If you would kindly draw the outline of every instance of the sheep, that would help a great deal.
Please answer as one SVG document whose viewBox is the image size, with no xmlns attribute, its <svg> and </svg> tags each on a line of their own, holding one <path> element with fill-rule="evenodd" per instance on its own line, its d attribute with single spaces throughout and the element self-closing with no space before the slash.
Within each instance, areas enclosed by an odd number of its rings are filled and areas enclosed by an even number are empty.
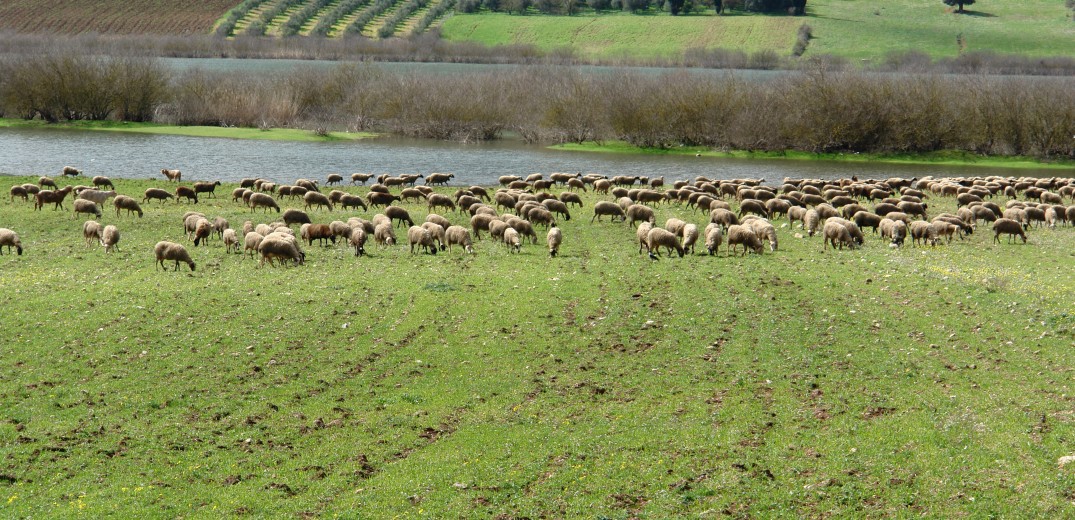
<svg viewBox="0 0 1075 520">
<path fill-rule="evenodd" d="M 399 225 L 401 226 L 405 223 L 409 226 L 415 226 L 409 214 L 404 208 L 396 206 L 390 206 L 385 208 L 384 214 L 392 221 L 399 221 Z"/>
<path fill-rule="evenodd" d="M 710 222 L 713 223 L 720 224 L 726 228 L 732 225 L 737 225 L 740 223 L 738 217 L 732 212 L 726 209 L 720 208 L 715 208 L 710 211 Z"/>
<path fill-rule="evenodd" d="M 343 179 L 342 175 L 333 173 L 334 174 L 328 174 L 326 180 L 326 185 L 333 185 L 341 183 Z"/>
<path fill-rule="evenodd" d="M 514 219 L 508 221 L 509 226 L 517 231 L 521 236 L 530 237 L 533 244 L 537 244 L 537 236 L 530 222 L 516 217 Z M 555 223 L 551 224 L 555 226 Z"/>
<path fill-rule="evenodd" d="M 258 252 L 262 255 L 259 264 L 261 268 L 267 259 L 271 266 L 275 267 L 274 260 L 279 259 L 285 263 L 290 260 L 299 265 L 303 265 L 305 260 L 305 255 L 294 241 L 267 236 L 262 240 L 258 246 Z"/>
<path fill-rule="evenodd" d="M 396 243 L 396 237 L 391 223 L 382 223 L 375 226 L 374 236 L 376 243 L 383 248 L 397 244 Z"/>
<path fill-rule="evenodd" d="M 316 191 L 308 191 L 303 197 L 305 204 L 305 209 L 308 210 L 311 206 L 315 206 L 319 208 L 323 206 L 327 208 L 330 213 L 333 209 L 333 205 L 328 196 Z"/>
<path fill-rule="evenodd" d="M 554 223 L 550 228 L 546 236 L 547 244 L 551 257 L 555 258 L 557 255 L 563 239 L 561 230 Z"/>
<path fill-rule="evenodd" d="M 333 235 L 344 240 L 348 239 L 351 233 L 352 227 L 350 224 L 340 221 L 333 221 L 328 225 Z"/>
<path fill-rule="evenodd" d="M 79 199 L 92 201 L 99 205 L 103 206 L 108 199 L 116 196 L 116 192 L 114 190 L 110 191 L 100 191 L 93 189 L 87 189 L 82 191 L 77 195 L 76 199 Z"/>
<path fill-rule="evenodd" d="M 649 222 L 644 222 L 640 224 L 636 230 L 636 238 L 639 244 L 639 249 L 638 253 L 641 254 L 645 248 L 648 252 L 648 237 L 649 231 L 653 229 L 654 226 Z"/>
<path fill-rule="evenodd" d="M 386 207 L 390 206 L 392 202 L 400 200 L 400 198 L 391 194 L 371 191 L 366 196 L 370 206 L 382 206 Z"/>
<path fill-rule="evenodd" d="M 334 246 L 336 240 L 336 235 L 328 224 L 302 224 L 300 235 L 311 247 L 314 240 L 318 240 L 320 245 L 324 246 L 324 240 L 328 239 Z"/>
<path fill-rule="evenodd" d="M 303 211 L 295 209 L 289 209 L 284 211 L 281 217 L 285 225 L 290 226 L 297 224 L 310 224 L 312 222 L 308 214 Z"/>
<path fill-rule="evenodd" d="M 117 249 L 117 245 L 120 239 L 120 234 L 117 228 L 113 225 L 109 225 L 104 227 L 100 234 L 100 244 L 105 248 L 105 252 L 107 253 Z"/>
<path fill-rule="evenodd" d="M 213 230 L 212 224 L 208 219 L 201 217 L 193 216 L 190 218 L 197 218 L 192 235 L 193 237 L 193 243 L 195 247 L 209 238 Z"/>
<path fill-rule="evenodd" d="M 600 223 L 600 217 L 606 215 L 610 216 L 612 222 L 616 222 L 617 217 L 621 221 L 626 222 L 626 216 L 623 210 L 616 204 L 608 201 L 599 201 L 594 206 L 594 215 L 591 220 L 591 224 L 595 219 Z"/>
<path fill-rule="evenodd" d="M 426 186 L 441 185 L 446 185 L 450 180 L 454 178 L 454 174 L 436 173 L 432 173 L 426 177 L 424 182 Z"/>
<path fill-rule="evenodd" d="M 78 169 L 71 166 L 65 166 L 62 170 L 62 176 L 69 176 L 76 177 L 82 174 L 82 171 Z"/>
<path fill-rule="evenodd" d="M 161 174 L 169 181 L 173 181 L 180 182 L 182 175 L 181 171 L 177 169 L 162 169 Z"/>
<path fill-rule="evenodd" d="M 1007 218 L 1002 218 L 995 221 L 993 225 L 993 229 L 995 233 L 994 242 L 1000 243 L 999 237 L 1001 233 L 1009 235 L 1009 242 L 1010 244 L 1016 235 L 1022 238 L 1024 244 L 1028 241 L 1021 223 L 1015 220 Z"/>
<path fill-rule="evenodd" d="M 236 230 L 229 228 L 222 231 L 222 240 L 226 248 L 226 253 L 231 253 L 231 251 L 234 247 L 236 253 L 240 253 L 238 240 Z"/>
<path fill-rule="evenodd" d="M 676 235 L 662 228 L 654 227 L 647 232 L 647 238 L 646 243 L 649 250 L 649 257 L 655 259 L 659 256 L 660 248 L 665 247 L 670 255 L 673 250 L 677 252 L 680 258 L 684 256 L 684 249 Z"/>
<path fill-rule="evenodd" d="M 421 249 L 430 254 L 435 255 L 437 250 L 432 233 L 426 228 L 412 225 L 408 230 L 408 237 L 412 255 L 414 252 L 415 245 L 419 245 Z"/>
<path fill-rule="evenodd" d="M 210 197 L 215 197 L 215 190 L 216 186 L 222 185 L 220 181 L 216 181 L 212 182 L 195 182 L 193 186 L 194 193 L 208 193 Z"/>
<path fill-rule="evenodd" d="M 264 235 L 255 231 L 245 233 L 244 238 L 244 253 L 249 251 L 252 258 L 255 251 L 256 252 L 261 242 L 264 238 Z"/>
<path fill-rule="evenodd" d="M 625 213 L 629 221 L 629 225 L 633 226 L 636 221 L 645 221 L 654 222 L 655 217 L 653 209 L 647 206 L 640 204 L 632 204 L 626 209 Z"/>
<path fill-rule="evenodd" d="M 428 230 L 433 238 L 437 243 L 440 250 L 445 250 L 446 248 L 445 228 L 437 224 L 430 222 L 423 222 L 420 227 Z"/>
<path fill-rule="evenodd" d="M 73 189 L 71 186 L 66 186 L 63 189 L 51 191 L 40 191 L 35 194 L 35 211 L 42 209 L 45 204 L 52 203 L 54 204 L 54 210 L 57 209 L 63 210 L 62 202 Z"/>
<path fill-rule="evenodd" d="M 154 247 L 154 251 L 157 264 L 164 270 L 166 271 L 164 260 L 171 260 L 175 262 L 174 270 L 178 271 L 180 262 L 186 263 L 192 272 L 195 270 L 196 265 L 185 248 L 179 244 L 167 241 L 160 241 Z"/>
<path fill-rule="evenodd" d="M 898 247 L 902 245 L 907 235 L 907 226 L 905 222 L 901 220 L 894 220 L 885 218 L 879 223 L 880 234 L 882 238 L 889 238 L 891 241 L 891 245 Z"/>
<path fill-rule="evenodd" d="M 740 204 L 740 211 L 738 216 L 741 220 L 745 214 L 752 213 L 767 218 L 769 217 L 769 213 L 762 201 L 754 199 L 745 199 Z"/>
<path fill-rule="evenodd" d="M 114 199 L 113 204 L 116 210 L 116 216 L 119 217 L 120 211 L 124 209 L 127 210 L 128 217 L 132 211 L 137 213 L 140 218 L 143 216 L 143 212 L 139 204 L 133 198 L 123 195 L 119 195 Z"/>
<path fill-rule="evenodd" d="M 92 201 L 79 199 L 74 201 L 74 218 L 78 219 L 80 213 L 90 214 L 94 215 L 94 218 L 101 218 L 102 213 L 98 205 Z"/>
<path fill-rule="evenodd" d="M 373 177 L 373 174 L 361 173 L 352 173 L 350 177 L 351 179 L 351 184 L 353 185 L 357 183 L 364 185 L 367 181 Z"/>
<path fill-rule="evenodd" d="M 83 235 L 87 245 L 91 245 L 96 242 L 99 242 L 101 237 L 101 226 L 97 221 L 93 220 L 84 221 L 83 230 Z"/>
<path fill-rule="evenodd" d="M 544 225 L 547 229 L 551 224 L 555 223 L 551 212 L 544 207 L 539 205 L 528 210 L 526 214 L 527 220 L 528 220 L 535 224 Z"/>
<path fill-rule="evenodd" d="M 559 196 L 559 200 L 565 204 L 565 206 L 570 204 L 574 204 L 580 207 L 583 205 L 581 198 L 577 194 L 569 192 L 562 192 Z"/>
<path fill-rule="evenodd" d="M 0 228 L 0 255 L 3 255 L 3 247 L 6 246 L 9 254 L 13 246 L 16 249 L 17 255 L 22 255 L 23 249 L 20 238 L 17 233 L 12 230 L 5 228 Z"/>
<path fill-rule="evenodd" d="M 275 210 L 280 214 L 280 208 L 274 198 L 268 194 L 260 193 L 251 193 L 248 204 L 251 209 L 251 212 L 255 212 L 258 207 L 264 207 L 267 213 L 270 208 Z"/>
<path fill-rule="evenodd" d="M 705 237 L 705 244 L 707 252 L 712 256 L 718 254 L 720 245 L 723 241 L 723 229 L 719 224 L 711 223 L 707 225 L 704 231 Z"/>
<path fill-rule="evenodd" d="M 822 232 L 823 234 L 823 250 L 827 250 L 830 243 L 835 250 L 838 245 L 841 250 L 845 244 L 850 248 L 854 248 L 854 243 L 848 230 L 843 224 L 837 221 L 831 219 L 824 224 Z"/>
<path fill-rule="evenodd" d="M 11 201 L 14 202 L 15 197 L 21 197 L 25 201 L 29 200 L 27 191 L 25 187 L 21 185 L 15 185 L 10 188 Z"/>
<path fill-rule="evenodd" d="M 902 201 L 895 205 L 899 208 L 899 210 L 911 216 L 917 216 L 923 219 L 927 219 L 926 210 L 928 209 L 928 205 L 920 203 L 904 201 Z"/>
<path fill-rule="evenodd" d="M 449 253 L 450 253 L 453 245 L 461 245 L 466 253 L 472 253 L 474 252 L 470 235 L 470 232 L 465 228 L 453 225 L 446 229 L 445 234 Z"/>
<path fill-rule="evenodd" d="M 471 227 L 474 233 L 474 238 L 477 240 L 481 240 L 480 233 L 481 230 L 489 231 L 491 222 L 496 219 L 493 216 L 485 214 L 475 214 L 470 220 Z"/>
<path fill-rule="evenodd" d="M 699 232 L 697 226 L 694 224 L 686 224 L 683 228 L 681 233 L 682 237 L 682 245 L 685 251 L 689 250 L 690 254 L 695 254 L 695 244 L 699 237 Z"/>
<path fill-rule="evenodd" d="M 391 221 L 388 217 L 383 214 L 377 213 L 371 220 L 371 225 L 375 228 L 383 224 L 391 225 Z"/>
<path fill-rule="evenodd" d="M 937 240 L 941 237 L 946 237 L 946 243 L 950 244 L 954 235 L 955 235 L 960 228 L 957 226 L 942 220 L 935 219 L 929 224 L 933 230 L 931 232 Z"/>
<path fill-rule="evenodd" d="M 809 209 L 805 214 L 803 218 L 803 227 L 811 238 L 817 231 L 821 218 L 819 213 L 814 209 Z"/>
<path fill-rule="evenodd" d="M 1037 207 L 1028 207 L 1024 210 L 1027 217 L 1027 226 L 1036 222 L 1039 227 L 1046 222 L 1045 208 Z"/>
<path fill-rule="evenodd" d="M 912 238 L 912 246 L 921 241 L 924 245 L 927 241 L 932 246 L 936 245 L 937 238 L 935 234 L 934 229 L 929 222 L 915 220 L 910 223 L 909 232 Z"/>
<path fill-rule="evenodd" d="M 757 219 L 751 221 L 748 225 L 758 236 L 759 240 L 763 239 L 767 239 L 770 246 L 771 252 L 777 251 L 778 245 L 778 241 L 775 228 L 769 221 L 761 219 Z"/>
<path fill-rule="evenodd" d="M 92 183 L 96 189 L 97 188 L 107 186 L 111 190 L 115 189 L 114 185 L 108 177 L 104 176 L 94 176 L 92 179 Z M 55 185 L 52 186 L 55 188 Z"/>
<path fill-rule="evenodd" d="M 736 251 L 736 245 L 743 244 L 743 257 L 747 254 L 748 248 L 752 250 L 757 254 L 762 254 L 762 243 L 755 232 L 748 225 L 733 225 L 728 228 L 728 244 L 733 255 Z"/>
<path fill-rule="evenodd" d="M 771 218 L 775 219 L 775 215 L 787 215 L 792 206 L 792 205 L 788 200 L 774 198 L 765 202 L 765 207 Z"/>
<path fill-rule="evenodd" d="M 542 201 L 542 203 L 550 212 L 561 215 L 564 219 L 569 221 L 571 218 L 567 205 L 558 199 L 550 198 Z"/>
<path fill-rule="evenodd" d="M 362 256 L 365 252 L 364 246 L 367 239 L 367 231 L 361 226 L 357 226 L 352 229 L 349 239 L 349 244 L 355 248 L 355 256 Z"/>
<path fill-rule="evenodd" d="M 160 200 L 162 204 L 166 200 L 174 198 L 174 196 L 169 192 L 162 189 L 154 188 L 150 188 L 144 191 L 144 197 L 142 202 L 145 203 L 152 199 Z"/>
<path fill-rule="evenodd" d="M 851 219 L 859 228 L 870 227 L 876 233 L 879 225 L 882 219 L 879 215 L 874 214 L 867 211 L 858 211 L 853 215 Z"/>
<path fill-rule="evenodd" d="M 498 219 L 495 219 L 489 222 L 489 233 L 494 241 L 503 241 L 504 231 L 510 228 L 508 224 L 502 220 Z"/>
<path fill-rule="evenodd" d="M 41 188 L 50 187 L 54 190 L 58 188 L 54 180 L 47 176 L 41 176 L 38 182 L 38 186 Z"/>
<path fill-rule="evenodd" d="M 662 201 L 666 200 L 666 194 L 652 190 L 643 189 L 638 191 L 635 200 L 640 203 L 653 203 L 656 207 Z"/>
</svg>

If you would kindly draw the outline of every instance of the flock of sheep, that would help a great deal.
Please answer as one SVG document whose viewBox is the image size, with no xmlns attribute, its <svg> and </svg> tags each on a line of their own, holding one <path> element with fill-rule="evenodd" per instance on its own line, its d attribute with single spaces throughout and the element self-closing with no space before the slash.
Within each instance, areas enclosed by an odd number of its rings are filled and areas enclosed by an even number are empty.
<svg viewBox="0 0 1075 520">
<path fill-rule="evenodd" d="M 556 257 L 564 238 L 556 219 L 571 220 L 571 206 L 583 207 L 579 192 L 590 192 L 609 198 L 593 204 L 591 223 L 602 222 L 602 217 L 636 226 L 634 241 L 654 260 L 662 254 L 695 254 L 698 243 L 712 256 L 725 244 L 731 254 L 779 250 L 775 219 L 786 218 L 793 230 L 796 223 L 807 236 L 822 235 L 824 248 L 863 247 L 867 227 L 898 248 L 909 238 L 913 244 L 935 244 L 973 233 L 981 221 L 992 222 L 995 242 L 1003 235 L 1027 241 L 1026 232 L 1033 225 L 1052 227 L 1075 220 L 1075 207 L 1062 204 L 1075 195 L 1073 179 L 988 177 L 969 178 L 786 180 L 779 186 L 767 186 L 755 179 L 718 180 L 701 177 L 676 181 L 666 189 L 664 178 L 567 174 L 502 176 L 495 191 L 478 186 L 456 189 L 451 196 L 433 191 L 433 186 L 447 186 L 453 174 L 378 176 L 356 172 L 349 177 L 352 185 L 375 181 L 363 197 L 331 187 L 343 183 L 344 176 L 330 173 L 323 188 L 318 182 L 302 178 L 287 186 L 263 179 L 243 179 L 230 198 L 256 215 L 259 210 L 278 213 L 278 219 L 269 223 L 244 222 L 238 231 L 224 217 L 209 218 L 201 212 L 187 211 L 182 218 L 184 232 L 195 248 L 216 236 L 229 252 L 260 255 L 261 263 L 305 263 L 304 245 L 345 242 L 361 257 L 370 238 L 383 249 L 397 244 L 395 226 L 405 226 L 409 249 L 432 254 L 458 246 L 468 254 L 484 232 L 512 252 L 520 252 L 525 242 L 538 243 L 536 228 L 544 228 L 549 255 Z M 115 225 L 101 226 L 97 221 L 110 198 L 117 215 L 144 215 L 142 204 L 182 200 L 196 204 L 201 197 L 215 197 L 220 181 L 179 185 L 173 190 L 148 188 L 141 199 L 118 194 L 110 178 L 95 176 L 91 186 L 59 186 L 51 177 L 41 177 L 38 183 L 12 186 L 11 199 L 33 200 L 35 211 L 48 206 L 61 210 L 68 195 L 74 194 L 74 218 L 91 217 L 82 226 L 86 243 L 100 242 L 107 253 L 117 249 L 121 234 Z M 155 266 L 167 269 L 165 262 L 172 262 L 176 271 L 183 262 L 193 271 L 196 264 L 183 244 L 161 240 L 154 247 Z M 381 210 L 369 220 L 356 216 L 327 223 L 315 223 L 308 212 L 338 209 L 357 211 Z M 952 197 L 956 203 L 956 212 L 927 215 L 929 197 Z M 24 251 L 16 232 L 0 227 L 0 249 Z M 429 214 L 417 225 L 403 204 L 423 204 Z M 654 210 L 662 204 L 680 213 L 657 226 Z M 468 225 L 457 225 L 436 212 L 464 215 Z M 704 229 L 689 221 L 695 211 L 709 217 Z M 303 209 L 281 210 L 279 199 L 303 203 Z M 181 182 L 180 170 L 160 170 L 168 181 Z M 78 178 L 82 171 L 66 166 L 61 175 Z M 999 196 L 1006 199 L 1003 207 L 992 200 Z M 564 186 L 559 196 L 549 191 Z"/>
</svg>

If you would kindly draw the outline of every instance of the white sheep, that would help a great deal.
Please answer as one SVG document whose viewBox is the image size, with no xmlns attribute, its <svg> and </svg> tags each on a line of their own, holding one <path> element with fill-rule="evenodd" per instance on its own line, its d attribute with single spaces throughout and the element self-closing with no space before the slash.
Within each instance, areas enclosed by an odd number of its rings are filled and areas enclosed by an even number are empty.
<svg viewBox="0 0 1075 520">
<path fill-rule="evenodd" d="M 101 226 L 96 220 L 89 220 L 84 223 L 83 228 L 83 234 L 87 245 L 91 245 L 96 242 L 99 242 L 101 237 Z"/>
<path fill-rule="evenodd" d="M 226 248 L 226 253 L 230 253 L 234 247 L 235 252 L 239 254 L 239 242 L 235 229 L 228 228 L 223 231 L 222 240 Z"/>
<path fill-rule="evenodd" d="M 21 241 L 17 233 L 7 228 L 0 228 L 0 255 L 3 255 L 3 247 L 7 246 L 9 254 L 12 247 L 15 247 L 18 255 L 21 255 L 23 251 Z"/>
<path fill-rule="evenodd" d="M 559 227 L 554 224 L 550 228 L 547 234 L 547 244 L 551 257 L 556 257 L 563 240 L 562 233 Z"/>
<path fill-rule="evenodd" d="M 105 252 L 107 253 L 118 249 L 117 245 L 120 240 L 120 233 L 114 225 L 106 225 L 100 235 L 100 243 L 105 248 Z"/>
</svg>

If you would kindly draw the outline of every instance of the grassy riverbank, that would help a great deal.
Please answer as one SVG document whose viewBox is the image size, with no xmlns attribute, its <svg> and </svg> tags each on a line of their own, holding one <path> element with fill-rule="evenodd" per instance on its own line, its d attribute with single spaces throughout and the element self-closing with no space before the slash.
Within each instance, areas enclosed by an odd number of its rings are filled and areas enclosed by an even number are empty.
<svg viewBox="0 0 1075 520">
<path fill-rule="evenodd" d="M 225 217 L 238 229 L 246 219 L 267 222 L 279 215 L 252 214 L 229 199 L 233 184 L 197 204 L 144 204 L 145 218 L 117 216 L 109 205 L 102 220 L 123 232 L 117 254 L 86 245 L 71 211 L 35 210 L 27 201 L 0 199 L 0 226 L 18 231 L 26 252 L 0 256 L 0 293 L 6 294 L 0 368 L 0 510 L 6 516 L 188 516 L 537 517 L 876 516 L 1071 516 L 1075 469 L 1056 467 L 1075 433 L 1068 372 L 1075 362 L 1075 228 L 1031 229 L 1028 244 L 994 244 L 986 229 L 952 245 L 894 250 L 872 235 L 863 249 L 823 252 L 819 237 L 799 238 L 778 220 L 779 252 L 760 255 L 645 259 L 626 224 L 589 223 L 594 194 L 561 225 L 565 239 L 560 258 L 528 243 L 517 256 L 483 239 L 474 254 L 410 255 L 406 246 L 378 249 L 359 259 L 346 246 L 306 246 L 306 266 L 258 269 L 251 259 L 226 253 L 218 240 L 196 248 L 182 236 L 181 215 L 188 209 Z M 198 270 L 156 271 L 151 250 L 159 239 L 185 243 Z M 147 187 L 175 188 L 167 182 L 117 179 L 117 190 L 137 198 Z M 661 206 L 658 221 L 674 216 L 704 226 L 704 217 L 679 206 Z M 0 176 L 0 193 L 37 178 Z M 315 221 L 345 220 L 353 212 L 311 212 Z M 954 209 L 952 200 L 930 199 L 930 214 Z M 425 219 L 425 206 L 406 204 L 415 220 Z"/>
<path fill-rule="evenodd" d="M 327 141 L 355 140 L 376 137 L 377 134 L 366 132 L 330 132 L 320 135 L 310 130 L 282 128 L 261 129 L 257 128 L 202 126 L 177 126 L 152 123 L 140 123 L 105 121 L 77 121 L 57 123 L 48 123 L 40 120 L 0 119 L 0 128 L 20 128 L 103 131 L 182 136 L 284 141 L 322 142 Z"/>
<path fill-rule="evenodd" d="M 606 153 L 661 155 L 680 155 L 745 159 L 808 160 L 891 163 L 900 164 L 926 164 L 930 165 L 992 167 L 1036 169 L 1052 169 L 1071 171 L 1075 170 L 1075 160 L 1042 161 L 1031 157 L 983 156 L 957 151 L 909 154 L 847 153 L 813 153 L 789 150 L 781 152 L 749 151 L 717 151 L 702 147 L 650 148 L 634 146 L 624 142 L 609 141 L 598 143 L 569 143 L 551 146 L 552 149 L 568 151 Z"/>
</svg>

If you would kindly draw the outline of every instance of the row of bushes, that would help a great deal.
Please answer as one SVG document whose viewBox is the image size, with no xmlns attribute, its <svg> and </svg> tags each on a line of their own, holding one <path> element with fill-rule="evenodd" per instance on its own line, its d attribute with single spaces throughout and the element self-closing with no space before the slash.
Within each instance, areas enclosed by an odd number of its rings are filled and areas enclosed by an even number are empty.
<svg viewBox="0 0 1075 520">
<path fill-rule="evenodd" d="M 252 36 L 264 36 L 271 21 L 286 11 L 302 2 L 304 0 L 282 0 L 260 14 L 258 19 L 245 28 L 245 34 Z"/>
<path fill-rule="evenodd" d="M 219 37 L 226 37 L 232 34 L 238 22 L 252 10 L 268 0 L 244 0 L 238 5 L 230 10 L 224 20 L 214 29 L 214 34 Z"/>
<path fill-rule="evenodd" d="M 455 0 L 443 0 L 430 8 L 416 24 L 412 30 L 411 36 L 417 36 L 422 34 L 429 28 L 432 23 L 450 11 L 455 5 Z"/>
<path fill-rule="evenodd" d="M 311 32 L 311 36 L 316 36 L 323 37 L 328 35 L 334 25 L 344 17 L 369 3 L 369 0 L 343 0 L 320 19 Z"/>
<path fill-rule="evenodd" d="M 314 0 L 292 15 L 281 27 L 281 36 L 293 36 L 298 34 L 304 24 L 310 20 L 323 8 L 330 4 L 334 0 Z"/>
<path fill-rule="evenodd" d="M 373 0 L 371 6 L 367 8 L 346 28 L 345 33 L 348 35 L 359 36 L 364 28 L 368 24 L 375 18 L 384 13 L 394 5 L 395 0 Z"/>
<path fill-rule="evenodd" d="M 378 31 L 378 37 L 383 38 L 388 38 L 394 34 L 399 24 L 414 13 L 428 4 L 430 0 L 406 0 L 403 4 L 394 11 L 391 15 L 387 17 L 382 26 Z"/>
<path fill-rule="evenodd" d="M 690 144 L 725 149 L 872 152 L 921 152 L 959 150 L 988 154 L 1075 157 L 1075 92 L 1066 78 L 1046 78 L 852 73 L 819 70 L 785 73 L 761 79 L 681 71 L 658 74 L 627 71 L 588 73 L 572 67 L 522 67 L 455 75 L 387 72 L 374 65 L 342 65 L 332 70 L 310 69 L 287 74 L 215 73 L 196 71 L 174 74 L 155 60 L 57 54 L 32 58 L 3 58 L 0 62 L 0 108 L 7 117 L 37 117 L 49 120 L 112 118 L 178 124 L 328 128 L 383 131 L 411 136 L 458 140 L 496 139 L 507 129 L 530 141 L 567 142 L 620 139 L 639 146 L 670 147 Z"/>
</svg>

